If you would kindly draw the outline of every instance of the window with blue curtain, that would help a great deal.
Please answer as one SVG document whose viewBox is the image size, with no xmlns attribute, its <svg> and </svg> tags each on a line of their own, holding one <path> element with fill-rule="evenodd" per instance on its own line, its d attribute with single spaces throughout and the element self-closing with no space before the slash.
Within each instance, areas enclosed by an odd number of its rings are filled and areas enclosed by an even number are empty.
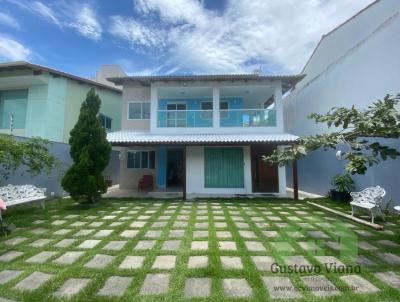
<svg viewBox="0 0 400 302">
<path fill-rule="evenodd" d="M 24 129 L 26 122 L 27 101 L 28 95 L 28 90 L 14 90 L 12 91 L 0 91 L 0 128 L 5 129 L 11 128 L 10 127 L 11 116 L 13 116 L 13 129 Z"/>
<path fill-rule="evenodd" d="M 205 185 L 206 188 L 244 188 L 244 176 L 243 153 L 243 147 L 204 147 L 204 159 L 205 171 L 204 169 Z"/>
</svg>

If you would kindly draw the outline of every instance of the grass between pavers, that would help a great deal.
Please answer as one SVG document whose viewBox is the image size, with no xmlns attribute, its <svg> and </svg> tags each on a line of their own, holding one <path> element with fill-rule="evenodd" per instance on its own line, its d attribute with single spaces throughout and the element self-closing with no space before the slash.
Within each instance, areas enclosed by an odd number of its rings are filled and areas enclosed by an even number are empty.
<svg viewBox="0 0 400 302">
<path fill-rule="evenodd" d="M 93 207 L 77 205 L 69 200 L 60 200 L 49 203 L 45 211 L 33 206 L 22 206 L 11 210 L 4 216 L 7 222 L 16 224 L 18 228 L 7 238 L 0 238 L 0 255 L 10 250 L 23 251 L 24 255 L 8 263 L 0 262 L 0 272 L 6 269 L 22 270 L 23 274 L 0 287 L 0 297 L 23 301 L 180 301 L 269 301 L 270 296 L 262 280 L 262 276 L 288 276 L 296 288 L 306 289 L 300 277 L 310 274 L 278 273 L 259 271 L 250 256 L 272 256 L 280 264 L 284 264 L 284 255 L 302 255 L 312 264 L 321 266 L 322 272 L 334 285 L 346 288 L 346 284 L 339 277 L 348 274 L 328 273 L 316 259 L 313 252 L 306 252 L 297 242 L 313 240 L 307 233 L 308 229 L 301 228 L 297 223 L 309 223 L 312 230 L 321 230 L 333 239 L 335 238 L 335 228 L 323 227 L 317 223 L 350 223 L 355 230 L 364 230 L 370 232 L 372 236 L 358 236 L 358 240 L 367 241 L 379 248 L 378 252 L 389 252 L 400 256 L 399 249 L 378 244 L 376 240 L 387 239 L 400 244 L 398 218 L 390 219 L 391 223 L 386 229 L 391 230 L 394 234 L 388 234 L 373 230 L 330 215 L 304 203 L 281 199 L 246 199 L 201 200 L 185 203 L 180 201 L 166 200 L 114 200 L 108 199 Z M 400 275 L 400 267 L 387 264 L 378 256 L 376 251 L 367 251 L 359 249 L 359 254 L 363 255 L 376 263 L 374 267 L 362 267 L 360 275 L 379 288 L 379 292 L 366 294 L 344 291 L 340 295 L 324 299 L 316 297 L 308 291 L 301 291 L 302 297 L 293 301 L 396 301 L 400 295 L 399 291 L 382 282 L 372 274 L 376 272 L 393 271 Z M 139 292 L 147 273 L 170 273 L 169 291 L 166 295 L 150 296 L 140 296 Z M 212 278 L 211 296 L 207 298 L 185 299 L 184 292 L 186 278 Z M 125 276 L 134 278 L 122 297 L 102 297 L 97 294 L 109 276 Z M 253 290 L 253 295 L 249 298 L 229 298 L 224 293 L 222 282 L 226 278 L 245 278 Z M 53 278 L 38 289 L 32 292 L 25 292 L 13 289 L 14 285 L 35 271 L 54 274 Z M 52 295 L 70 278 L 90 278 L 90 283 L 81 292 L 69 299 L 57 299 Z M 143 240 L 146 232 L 153 229 L 162 231 L 160 238 L 147 240 L 156 240 L 156 245 L 149 251 L 138 251 L 133 249 L 139 240 Z M 145 255 L 145 261 L 142 269 L 124 270 L 117 268 L 127 255 Z M 176 268 L 169 270 L 159 270 L 151 268 L 158 255 L 177 255 Z M 115 256 L 111 264 L 102 269 L 91 269 L 83 266 L 98 253 Z M 84 255 L 72 265 L 57 265 L 51 261 L 68 251 L 85 251 Z M 142 215 L 149 215 L 145 225 L 134 238 L 124 238 L 119 236 L 122 231 L 135 228 L 128 227 Z M 237 256 L 241 258 L 244 268 L 240 270 L 222 268 L 219 256 Z M 189 256 L 206 255 L 210 258 L 208 267 L 201 269 L 187 269 Z M 54 251 L 59 252 L 43 264 L 32 264 L 24 261 L 42 251 Z M 102 248 L 111 240 L 123 240 L 128 242 L 123 249 L 116 251 L 103 250 Z M 162 251 L 161 248 L 165 240 L 182 240 L 180 248 L 176 251 Z M 262 243 L 266 250 L 261 252 L 249 252 L 244 241 L 257 241 Z M 237 251 L 222 251 L 218 249 L 218 241 L 235 241 L 237 246 Z M 88 239 L 101 239 L 100 244 L 89 250 L 78 249 L 79 244 Z M 208 251 L 191 251 L 191 241 L 208 241 Z M 58 248 L 53 245 L 65 238 L 74 238 L 78 239 L 73 245 L 63 248 Z M 293 248 L 292 252 L 278 251 L 272 242 L 288 242 Z M 187 227 L 172 227 L 179 215 L 189 215 Z M 325 255 L 335 256 L 346 264 L 353 264 L 350 260 L 340 258 L 339 252 L 327 247 L 323 249 Z M 38 248 L 28 245 L 39 238 L 53 239 L 49 245 Z M 167 225 L 161 228 L 152 228 L 153 223 L 159 221 L 159 216 L 171 215 Z M 27 240 L 15 246 L 6 246 L 3 241 L 16 237 L 27 237 Z M 105 238 L 94 238 L 94 234 L 101 229 L 114 229 L 113 233 Z M 172 238 L 168 236 L 170 229 L 185 229 L 185 235 L 180 238 Z M 257 235 L 257 239 L 246 239 L 239 235 L 240 230 L 251 230 Z M 195 230 L 209 230 L 209 238 L 192 238 Z M 260 229 L 251 218 L 261 217 L 263 222 L 269 223 L 269 227 Z M 72 236 L 81 229 L 91 229 L 95 230 L 92 234 L 80 237 Z M 216 231 L 231 231 L 232 238 L 217 239 Z M 276 237 L 268 238 L 261 231 L 275 230 L 280 234 Z M 195 228 L 195 222 L 209 222 L 208 229 Z M 61 229 L 72 229 L 67 235 L 53 235 L 55 231 Z M 293 230 L 304 234 L 304 238 L 294 238 L 289 235 Z M 319 202 L 345 208 L 344 204 L 336 204 L 322 198 Z M 32 234 L 31 229 L 44 228 L 48 231 L 41 234 Z M 104 221 L 103 225 L 94 228 L 88 225 L 94 221 Z M 214 222 L 227 222 L 227 228 L 216 228 Z M 50 223 L 59 219 L 68 221 L 64 224 L 56 226 Z M 244 222 L 250 225 L 248 229 L 236 227 L 238 222 Z M 76 227 L 70 225 L 77 221 L 87 222 L 84 226 Z M 113 220 L 102 220 L 106 215 L 116 215 Z M 122 221 L 120 226 L 110 227 L 111 222 Z M 80 216 L 70 219 L 64 217 L 73 213 Z M 290 221 L 291 216 L 299 217 L 300 221 Z M 207 214 L 198 214 L 205 206 Z M 207 216 L 208 220 L 199 220 L 198 216 Z M 33 224 L 38 220 L 44 220 L 43 224 Z M 280 217 L 281 221 L 272 220 L 271 217 Z M 288 223 L 288 226 L 279 226 L 278 223 Z M 303 211 L 307 214 L 298 214 L 294 211 Z M 129 217 L 129 220 L 120 220 L 121 217 Z M 139 211 L 135 214 L 127 214 L 135 210 Z M 237 221 L 237 217 L 242 217 L 243 221 Z M 154 209 L 155 213 L 145 214 Z M 87 218 L 94 215 L 98 218 Z M 113 211 L 123 211 L 114 214 Z"/>
</svg>

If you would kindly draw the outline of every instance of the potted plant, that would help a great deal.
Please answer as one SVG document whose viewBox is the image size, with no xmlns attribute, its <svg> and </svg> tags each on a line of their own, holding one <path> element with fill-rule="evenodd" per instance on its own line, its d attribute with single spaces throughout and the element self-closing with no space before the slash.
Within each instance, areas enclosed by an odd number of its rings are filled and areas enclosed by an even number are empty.
<svg viewBox="0 0 400 302">
<path fill-rule="evenodd" d="M 354 182 L 350 175 L 348 174 L 336 174 L 333 178 L 331 183 L 335 189 L 331 189 L 330 194 L 332 199 L 338 201 L 343 201 L 343 202 L 352 200 L 351 199 L 350 192 L 354 187 Z"/>
</svg>

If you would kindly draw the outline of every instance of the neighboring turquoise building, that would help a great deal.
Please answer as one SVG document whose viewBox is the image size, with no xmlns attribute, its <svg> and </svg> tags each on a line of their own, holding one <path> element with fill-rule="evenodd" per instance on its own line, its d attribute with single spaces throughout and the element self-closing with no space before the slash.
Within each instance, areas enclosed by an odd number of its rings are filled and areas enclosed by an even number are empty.
<svg viewBox="0 0 400 302">
<path fill-rule="evenodd" d="M 52 141 L 68 143 L 69 133 L 77 121 L 81 105 L 85 98 L 88 91 L 93 87 L 102 100 L 100 112 L 103 125 L 110 131 L 118 131 L 121 127 L 121 117 L 122 91 L 106 81 L 96 81 L 83 78 L 62 72 L 46 67 L 22 61 L 18 62 L 0 63 L 0 133 L 11 133 L 11 125 L 13 135 L 26 137 L 39 136 Z"/>
</svg>

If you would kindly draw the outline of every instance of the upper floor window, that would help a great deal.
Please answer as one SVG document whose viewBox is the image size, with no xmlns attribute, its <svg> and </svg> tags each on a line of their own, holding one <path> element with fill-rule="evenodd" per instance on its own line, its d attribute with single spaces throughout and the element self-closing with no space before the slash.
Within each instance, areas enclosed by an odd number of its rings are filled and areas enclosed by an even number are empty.
<svg viewBox="0 0 400 302">
<path fill-rule="evenodd" d="M 111 130 L 112 126 L 112 118 L 111 118 L 107 116 L 102 114 L 98 115 L 100 116 L 101 123 L 104 128 L 108 130 Z"/>
<path fill-rule="evenodd" d="M 11 128 L 16 129 L 25 129 L 26 119 L 27 106 L 28 90 L 11 90 L 9 91 L 0 91 L 0 129 L 9 129 Z"/>
<path fill-rule="evenodd" d="M 186 110 L 186 103 L 168 103 L 167 106 L 167 110 Z"/>
<path fill-rule="evenodd" d="M 226 110 L 229 110 L 229 102 L 227 101 L 220 101 L 220 110 L 224 110 L 220 112 L 220 118 L 225 119 L 227 119 L 229 116 L 229 112 Z"/>
<path fill-rule="evenodd" d="M 132 120 L 139 119 L 137 120 L 144 119 L 150 119 L 150 103 L 148 102 L 129 102 L 128 105 L 128 119 Z"/>
<path fill-rule="evenodd" d="M 155 151 L 128 151 L 127 164 L 127 168 L 142 169 L 155 169 Z"/>
<path fill-rule="evenodd" d="M 201 118 L 204 119 L 212 119 L 213 102 L 211 101 L 202 101 L 201 104 L 201 110 L 202 110 L 201 114 Z"/>
</svg>

